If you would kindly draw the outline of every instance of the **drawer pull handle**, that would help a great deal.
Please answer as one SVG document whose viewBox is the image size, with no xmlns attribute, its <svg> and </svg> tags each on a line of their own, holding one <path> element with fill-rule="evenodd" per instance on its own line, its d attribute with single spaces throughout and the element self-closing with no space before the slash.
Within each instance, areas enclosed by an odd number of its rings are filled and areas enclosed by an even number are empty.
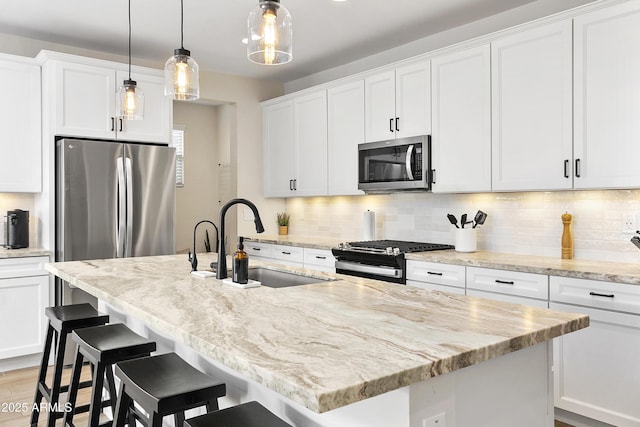
<svg viewBox="0 0 640 427">
<path fill-rule="evenodd" d="M 322 260 L 326 259 L 326 256 L 315 256 L 316 259 L 324 259 Z"/>
<path fill-rule="evenodd" d="M 289 255 L 291 255 L 291 252 L 282 251 L 282 254 Z"/>
<path fill-rule="evenodd" d="M 428 271 L 427 274 L 430 275 L 443 276 L 443 273 L 439 272 L 434 272 Z"/>
<path fill-rule="evenodd" d="M 514 281 L 507 281 L 496 279 L 495 282 L 501 284 L 513 285 L 515 284 Z"/>
<path fill-rule="evenodd" d="M 594 296 L 604 297 L 609 298 L 613 298 L 616 296 L 613 294 L 605 294 L 593 292 L 590 292 L 589 295 Z"/>
<path fill-rule="evenodd" d="M 253 250 L 258 251 L 262 250 L 260 249 L 262 248 L 253 247 Z"/>
</svg>

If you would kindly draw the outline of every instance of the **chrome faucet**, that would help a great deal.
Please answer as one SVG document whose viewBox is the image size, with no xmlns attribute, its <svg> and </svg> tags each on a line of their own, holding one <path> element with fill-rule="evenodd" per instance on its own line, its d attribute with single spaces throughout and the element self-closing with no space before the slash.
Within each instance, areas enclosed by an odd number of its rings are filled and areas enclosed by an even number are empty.
<svg viewBox="0 0 640 427">
<path fill-rule="evenodd" d="M 228 209 L 235 204 L 243 204 L 249 207 L 253 211 L 256 230 L 257 233 L 264 233 L 264 228 L 257 209 L 255 205 L 247 199 L 237 198 L 229 201 L 221 208 L 219 221 L 220 227 L 220 238 L 218 244 L 218 256 L 216 272 L 216 279 L 222 279 L 227 278 L 226 253 L 225 252 L 225 216 Z"/>
<path fill-rule="evenodd" d="M 188 260 L 191 263 L 192 271 L 197 271 L 198 260 L 196 254 L 196 232 L 197 228 L 200 224 L 205 222 L 211 224 L 215 228 L 216 232 L 216 247 L 219 241 L 218 233 L 219 231 L 216 225 L 212 221 L 206 220 L 201 220 L 194 226 L 193 237 L 193 256 L 190 251 Z"/>
</svg>

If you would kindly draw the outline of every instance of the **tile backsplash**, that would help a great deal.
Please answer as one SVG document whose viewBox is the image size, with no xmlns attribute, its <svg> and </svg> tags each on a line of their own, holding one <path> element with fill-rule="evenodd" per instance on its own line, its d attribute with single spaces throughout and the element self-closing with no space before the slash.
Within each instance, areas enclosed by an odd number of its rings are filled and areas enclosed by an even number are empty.
<svg viewBox="0 0 640 427">
<path fill-rule="evenodd" d="M 623 217 L 637 216 L 637 224 L 640 229 L 640 190 L 600 190 L 594 191 L 458 194 L 406 193 L 344 197 L 293 198 L 287 200 L 286 210 L 291 214 L 289 233 L 293 235 L 333 237 L 336 241 L 363 240 L 363 215 L 366 210 L 376 211 L 376 238 L 385 238 L 454 244 L 454 229 L 445 216 L 451 212 L 458 218 L 466 212 L 471 220 L 479 209 L 489 214 L 486 223 L 478 228 L 478 250 L 561 257 L 562 215 L 565 211 L 573 215 L 571 228 L 574 240 L 574 258 L 579 259 L 605 260 L 634 263 L 640 261 L 640 250 L 630 242 L 631 234 L 622 232 Z"/>
</svg>

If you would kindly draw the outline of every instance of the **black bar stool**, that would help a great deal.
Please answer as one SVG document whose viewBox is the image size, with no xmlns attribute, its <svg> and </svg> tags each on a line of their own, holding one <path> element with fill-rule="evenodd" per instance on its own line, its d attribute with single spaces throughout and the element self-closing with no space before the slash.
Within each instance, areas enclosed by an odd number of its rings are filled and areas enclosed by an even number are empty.
<svg viewBox="0 0 640 427">
<path fill-rule="evenodd" d="M 163 416 L 174 415 L 175 426 L 183 426 L 184 420 L 184 411 L 205 405 L 208 412 L 218 410 L 218 398 L 226 395 L 226 385 L 213 379 L 191 366 L 174 353 L 165 354 L 116 363 L 115 368 L 115 374 L 121 381 L 114 418 L 113 427 L 123 427 L 127 418 L 132 415 L 148 427 L 161 427 Z M 149 414 L 148 418 L 133 406 L 134 401 Z"/>
<path fill-rule="evenodd" d="M 61 378 L 63 369 L 65 348 L 68 334 L 76 329 L 106 324 L 109 319 L 108 315 L 99 313 L 89 303 L 72 305 L 49 307 L 45 309 L 45 313 L 49 320 L 42 358 L 30 421 L 32 427 L 37 427 L 42 399 L 45 398 L 49 405 L 47 427 L 54 427 L 56 419 L 63 417 L 65 413 L 57 407 L 60 393 L 68 391 L 68 385 L 61 385 Z M 53 380 L 50 388 L 45 384 L 49 358 L 54 341 L 54 335 L 56 339 L 55 347 L 56 351 Z M 90 382 L 80 383 L 81 388 L 91 386 Z"/>
<path fill-rule="evenodd" d="M 292 427 L 291 425 L 283 421 L 257 402 L 252 401 L 229 408 L 199 416 L 190 419 L 185 422 L 184 427 Z"/>
<path fill-rule="evenodd" d="M 116 390 L 112 368 L 115 363 L 151 355 L 149 354 L 157 349 L 155 342 L 138 335 L 122 324 L 112 324 L 100 326 L 84 328 L 73 331 L 72 339 L 77 342 L 76 356 L 69 391 L 67 409 L 72 408 L 65 414 L 64 427 L 74 427 L 73 420 L 74 413 L 90 412 L 88 426 L 94 427 L 99 425 L 99 418 L 103 407 L 110 406 L 115 414 Z M 90 404 L 76 407 L 76 403 L 78 388 L 83 362 L 85 358 L 91 363 L 93 384 Z M 109 399 L 102 401 L 102 393 L 106 375 Z M 104 425 L 111 427 L 111 421 Z"/>
</svg>

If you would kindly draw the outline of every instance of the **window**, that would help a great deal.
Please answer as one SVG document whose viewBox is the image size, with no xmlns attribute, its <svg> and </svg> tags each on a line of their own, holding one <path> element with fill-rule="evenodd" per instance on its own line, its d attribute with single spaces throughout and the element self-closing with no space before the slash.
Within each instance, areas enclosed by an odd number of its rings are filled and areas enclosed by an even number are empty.
<svg viewBox="0 0 640 427">
<path fill-rule="evenodd" d="M 171 146 L 176 149 L 176 187 L 184 187 L 184 126 L 176 125 L 172 131 L 172 139 Z"/>
</svg>

